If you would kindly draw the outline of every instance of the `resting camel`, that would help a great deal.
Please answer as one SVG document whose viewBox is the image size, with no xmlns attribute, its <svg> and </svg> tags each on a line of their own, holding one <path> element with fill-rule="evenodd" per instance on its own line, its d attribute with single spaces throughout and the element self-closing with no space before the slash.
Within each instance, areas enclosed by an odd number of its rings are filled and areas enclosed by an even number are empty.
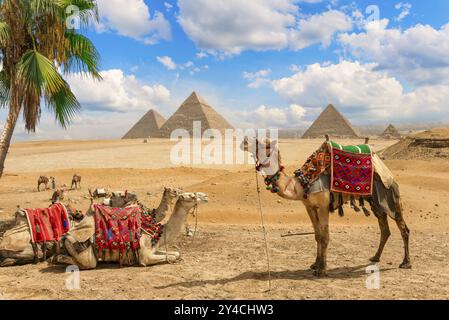
<svg viewBox="0 0 449 320">
<path fill-rule="evenodd" d="M 28 264 L 35 262 L 36 264 L 33 248 L 30 242 L 31 241 L 31 237 L 27 219 L 23 210 L 18 207 L 15 216 L 15 227 L 5 232 L 4 236 L 0 241 L 0 267 Z M 161 221 L 171 212 L 170 208 L 174 205 L 174 200 L 182 193 L 179 189 L 173 188 L 164 188 L 164 192 L 160 204 L 155 210 L 155 218 L 157 222 Z M 71 224 L 72 228 L 78 224 L 76 211 L 71 209 L 68 205 L 67 207 L 69 211 L 75 211 L 68 216 L 71 220 Z M 50 256 L 54 254 L 56 250 L 52 243 L 47 243 L 47 250 Z M 44 255 L 40 251 L 38 258 L 42 259 Z"/>
<path fill-rule="evenodd" d="M 169 220 L 164 224 L 163 233 L 160 239 L 154 245 L 152 242 L 152 237 L 142 229 L 142 235 L 140 239 L 140 249 L 138 252 L 138 262 L 133 256 L 127 261 L 123 262 L 120 258 L 120 253 L 116 250 L 109 250 L 105 253 L 103 262 L 119 262 L 123 265 L 133 265 L 137 263 L 143 267 L 157 264 L 165 262 L 174 262 L 180 258 L 180 253 L 175 251 L 164 251 L 167 245 L 173 242 L 179 235 L 189 213 L 197 206 L 208 201 L 207 195 L 203 193 L 184 193 L 179 196 Z M 53 257 L 52 262 L 72 265 L 76 265 L 83 270 L 96 268 L 99 261 L 97 257 L 98 253 L 92 242 L 94 238 L 95 228 L 95 213 L 91 208 L 82 223 L 73 228 L 70 232 L 66 234 L 62 240 L 62 244 L 68 255 L 58 255 Z M 81 238 L 78 231 L 85 231 Z"/>
<path fill-rule="evenodd" d="M 322 276 L 326 275 L 326 270 L 327 252 L 329 241 L 329 222 L 331 194 L 328 190 L 310 194 L 305 200 L 304 193 L 304 189 L 299 181 L 296 177 L 289 177 L 285 172 L 284 168 L 281 163 L 281 158 L 278 148 L 277 141 L 271 141 L 268 139 L 261 141 L 257 139 L 246 137 L 240 146 L 242 150 L 250 152 L 257 161 L 260 159 L 260 151 L 264 151 L 268 161 L 259 164 L 259 170 L 265 178 L 275 181 L 277 187 L 276 192 L 278 196 L 290 200 L 297 200 L 302 201 L 305 206 L 313 226 L 317 245 L 317 255 L 315 263 L 310 266 L 316 276 Z M 375 200 L 379 194 L 388 201 L 387 207 L 382 203 L 370 203 L 374 214 L 378 220 L 381 233 L 381 237 L 379 247 L 376 253 L 370 260 L 372 262 L 379 262 L 385 245 L 390 235 L 390 231 L 388 223 L 388 215 L 393 217 L 401 233 L 403 239 L 405 255 L 403 261 L 400 265 L 400 268 L 407 269 L 411 268 L 409 253 L 409 230 L 403 218 L 403 212 L 399 198 L 399 188 L 396 182 L 393 183 L 390 189 L 385 188 L 377 173 L 374 177 L 373 196 Z M 344 202 L 348 201 L 350 197 L 345 197 Z M 270 158 L 279 160 L 270 162 Z"/>
<path fill-rule="evenodd" d="M 75 174 L 72 179 L 71 188 L 72 189 L 77 189 L 78 187 L 81 188 L 81 176 L 76 174 Z"/>
</svg>

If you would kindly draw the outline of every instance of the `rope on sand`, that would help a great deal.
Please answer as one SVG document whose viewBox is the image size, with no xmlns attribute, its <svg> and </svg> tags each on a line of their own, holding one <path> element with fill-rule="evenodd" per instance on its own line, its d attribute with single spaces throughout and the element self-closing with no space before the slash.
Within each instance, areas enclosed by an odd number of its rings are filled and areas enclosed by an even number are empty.
<svg viewBox="0 0 449 320">
<path fill-rule="evenodd" d="M 271 284 L 271 272 L 270 261 L 269 250 L 268 246 L 266 230 L 264 221 L 264 217 L 262 208 L 261 199 L 261 192 L 259 184 L 259 180 L 257 170 L 256 173 L 256 182 L 258 198 L 259 209 L 261 220 L 261 222 L 264 238 L 266 255 L 267 259 L 268 279 L 269 284 L 269 288 L 268 292 L 271 292 L 272 285 Z"/>
</svg>

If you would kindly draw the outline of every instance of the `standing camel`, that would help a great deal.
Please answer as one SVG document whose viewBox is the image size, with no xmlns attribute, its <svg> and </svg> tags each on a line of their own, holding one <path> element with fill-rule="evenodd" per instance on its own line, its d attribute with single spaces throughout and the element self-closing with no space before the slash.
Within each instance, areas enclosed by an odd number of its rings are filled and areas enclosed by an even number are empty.
<svg viewBox="0 0 449 320">
<path fill-rule="evenodd" d="M 250 152 L 258 163 L 262 150 L 268 160 L 258 164 L 257 169 L 263 176 L 274 184 L 276 193 L 281 197 L 290 200 L 295 200 L 302 201 L 305 206 L 313 226 L 317 245 L 317 255 L 315 263 L 310 266 L 316 276 L 322 276 L 326 274 L 327 258 L 327 252 L 329 241 L 329 222 L 331 195 L 330 191 L 324 191 L 310 194 L 304 198 L 305 193 L 304 188 L 296 177 L 289 177 L 285 172 L 284 168 L 281 164 L 281 158 L 278 148 L 277 141 L 271 141 L 268 139 L 262 142 L 257 139 L 246 137 L 241 145 L 241 150 Z M 385 245 L 390 235 L 390 231 L 388 223 L 388 215 L 393 217 L 401 233 L 404 245 L 405 256 L 399 267 L 405 269 L 411 269 L 409 253 L 409 230 L 403 218 L 403 211 L 400 202 L 399 187 L 395 181 L 389 190 L 385 187 L 377 174 L 374 175 L 373 194 L 372 199 L 377 199 L 379 195 L 387 200 L 381 203 L 377 203 L 373 206 L 371 200 L 370 203 L 374 214 L 378 220 L 381 233 L 381 239 L 377 253 L 369 260 L 372 262 L 379 262 Z M 346 196 L 344 200 L 350 200 Z M 276 159 L 272 162 L 270 159 Z"/>
<path fill-rule="evenodd" d="M 72 179 L 71 188 L 72 189 L 77 189 L 78 187 L 81 188 L 81 176 L 76 174 L 75 174 Z"/>
<path fill-rule="evenodd" d="M 174 241 L 179 235 L 186 220 L 189 213 L 197 206 L 208 201 L 207 195 L 203 193 L 184 193 L 179 196 L 169 220 L 163 226 L 163 233 L 159 240 L 155 243 L 151 235 L 141 228 L 142 234 L 140 240 L 140 249 L 138 253 L 138 263 L 142 267 L 153 265 L 165 262 L 172 262 L 180 259 L 180 253 L 175 251 L 165 251 L 166 246 Z M 91 208 L 82 223 L 73 228 L 62 240 L 62 244 L 68 255 L 58 255 L 53 257 L 52 262 L 72 265 L 76 265 L 83 270 L 96 268 L 98 261 L 98 255 L 97 248 L 92 243 L 90 239 L 94 238 L 95 234 L 95 213 Z M 104 257 L 103 262 L 120 262 L 120 250 L 106 250 Z M 90 230 L 84 234 L 84 239 L 77 238 L 78 229 Z M 123 265 L 132 265 L 137 263 L 133 258 L 129 261 L 124 261 Z M 81 242 L 84 246 L 83 250 L 79 250 Z M 86 246 L 86 240 L 90 243 Z"/>
<path fill-rule="evenodd" d="M 38 192 L 40 192 L 40 185 L 43 184 L 44 184 L 45 188 L 46 191 L 48 189 L 49 179 L 49 178 L 45 176 L 41 176 L 38 178 L 37 185 Z"/>
</svg>

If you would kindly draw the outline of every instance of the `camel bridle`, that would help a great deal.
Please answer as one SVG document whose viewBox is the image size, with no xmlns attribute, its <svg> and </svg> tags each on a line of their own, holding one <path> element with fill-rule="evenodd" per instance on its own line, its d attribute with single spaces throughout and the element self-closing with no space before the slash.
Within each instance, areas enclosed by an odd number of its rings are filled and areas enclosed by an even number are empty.
<svg viewBox="0 0 449 320">
<path fill-rule="evenodd" d="M 273 175 L 262 175 L 262 169 L 270 166 L 270 160 L 272 156 L 276 149 L 270 147 L 270 152 L 266 159 L 262 164 L 259 157 L 259 143 L 258 139 L 255 140 L 256 146 L 256 152 L 254 157 L 255 159 L 255 167 L 256 171 L 260 173 L 264 179 L 264 181 L 267 190 L 271 191 L 273 193 L 277 193 L 279 190 L 278 183 L 279 179 L 285 168 L 281 165 L 279 160 L 278 164 L 278 168 L 277 172 Z M 280 158 L 280 153 L 278 149 L 278 158 Z"/>
</svg>

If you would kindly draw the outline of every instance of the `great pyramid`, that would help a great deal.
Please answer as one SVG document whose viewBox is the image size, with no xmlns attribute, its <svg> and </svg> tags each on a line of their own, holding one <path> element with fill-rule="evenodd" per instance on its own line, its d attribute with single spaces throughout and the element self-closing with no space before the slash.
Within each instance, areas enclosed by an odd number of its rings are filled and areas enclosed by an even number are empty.
<svg viewBox="0 0 449 320">
<path fill-rule="evenodd" d="M 401 137 L 400 133 L 398 131 L 395 127 L 394 125 L 390 124 L 386 129 L 381 136 L 382 138 L 391 139 L 400 139 Z"/>
<path fill-rule="evenodd" d="M 167 120 L 155 110 L 151 109 L 124 135 L 122 139 L 133 139 L 153 137 L 160 137 L 160 129 Z"/>
<path fill-rule="evenodd" d="M 345 138 L 358 138 L 358 135 L 355 130 L 347 119 L 331 104 L 321 113 L 321 114 L 315 121 L 308 130 L 304 133 L 303 138 L 323 138 L 327 133 L 330 137 Z"/>
<path fill-rule="evenodd" d="M 232 129 L 233 127 L 219 114 L 202 98 L 194 91 L 182 104 L 179 108 L 165 123 L 160 130 L 160 136 L 164 138 L 169 138 L 173 130 L 180 129 L 184 129 L 188 131 L 192 137 L 193 133 L 193 123 L 196 121 L 201 121 L 202 134 L 206 129 L 216 129 L 223 133 L 225 129 Z"/>
</svg>

